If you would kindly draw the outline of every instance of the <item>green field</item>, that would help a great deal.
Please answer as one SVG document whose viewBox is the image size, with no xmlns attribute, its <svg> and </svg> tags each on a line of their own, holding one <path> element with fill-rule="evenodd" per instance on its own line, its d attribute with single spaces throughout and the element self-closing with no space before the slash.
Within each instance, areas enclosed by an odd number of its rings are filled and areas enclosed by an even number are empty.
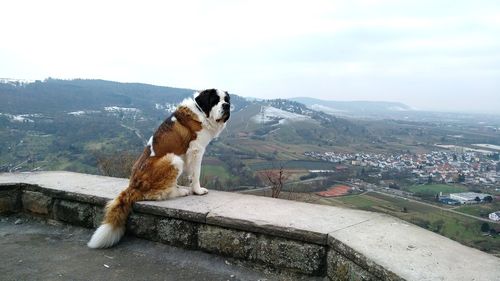
<svg viewBox="0 0 500 281">
<path fill-rule="evenodd" d="M 251 169 L 255 171 L 271 169 L 279 169 L 282 165 L 284 169 L 290 169 L 313 170 L 331 170 L 335 169 L 335 164 L 330 162 L 318 161 L 293 160 L 291 161 L 267 161 L 252 163 L 248 165 Z"/>
<path fill-rule="evenodd" d="M 346 196 L 338 197 L 337 199 L 343 203 L 352 207 L 359 209 L 370 211 L 376 211 L 373 207 L 378 205 L 380 202 L 371 197 L 365 196 L 352 195 L 350 196 Z"/>
<path fill-rule="evenodd" d="M 370 211 L 381 212 L 402 212 L 406 208 L 407 213 L 428 213 L 434 211 L 426 205 L 402 199 L 384 195 L 378 193 L 370 192 L 362 195 L 353 195 L 337 197 L 335 199 L 341 202 L 349 207 Z"/>
<path fill-rule="evenodd" d="M 354 195 L 331 198 L 318 198 L 315 203 L 338 206 L 342 206 L 351 208 L 384 213 L 391 215 L 435 232 L 469 246 L 495 254 L 500 256 L 500 237 L 485 236 L 481 233 L 480 229 L 483 222 L 475 219 L 463 216 L 416 202 L 406 200 L 401 198 L 397 198 L 382 194 L 371 192 L 360 195 Z"/>
<path fill-rule="evenodd" d="M 206 165 L 202 165 L 201 176 L 201 178 L 209 178 L 218 177 L 220 181 L 224 181 L 230 178 L 231 177 L 229 173 L 224 166 L 218 165 L 210 165 L 204 164 Z"/>
<path fill-rule="evenodd" d="M 407 190 L 416 194 L 416 195 L 429 197 L 434 196 L 439 193 L 441 192 L 444 194 L 463 192 L 467 191 L 467 188 L 465 186 L 457 185 L 435 184 L 427 184 L 423 185 L 415 185 L 408 188 L 407 189 Z"/>
<path fill-rule="evenodd" d="M 488 217 L 488 214 L 500 210 L 500 201 L 496 201 L 496 202 L 484 204 L 476 204 L 463 206 L 456 209 L 454 210 L 464 213 L 480 217 Z"/>
</svg>

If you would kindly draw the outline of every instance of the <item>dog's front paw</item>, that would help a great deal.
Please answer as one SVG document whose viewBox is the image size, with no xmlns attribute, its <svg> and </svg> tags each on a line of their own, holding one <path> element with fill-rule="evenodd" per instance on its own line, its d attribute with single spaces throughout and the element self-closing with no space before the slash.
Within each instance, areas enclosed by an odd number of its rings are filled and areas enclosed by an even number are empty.
<svg viewBox="0 0 500 281">
<path fill-rule="evenodd" d="M 191 193 L 190 192 L 188 189 L 182 188 L 178 188 L 178 190 L 179 196 L 184 197 L 182 196 L 187 196 Z"/>
<path fill-rule="evenodd" d="M 184 190 L 189 194 L 187 195 L 192 194 L 191 188 L 190 188 L 186 186 L 177 185 L 177 188 L 180 190 Z"/>
<path fill-rule="evenodd" d="M 198 187 L 198 188 L 193 189 L 194 194 L 201 195 L 207 194 L 208 193 L 208 189 L 202 187 Z"/>
</svg>

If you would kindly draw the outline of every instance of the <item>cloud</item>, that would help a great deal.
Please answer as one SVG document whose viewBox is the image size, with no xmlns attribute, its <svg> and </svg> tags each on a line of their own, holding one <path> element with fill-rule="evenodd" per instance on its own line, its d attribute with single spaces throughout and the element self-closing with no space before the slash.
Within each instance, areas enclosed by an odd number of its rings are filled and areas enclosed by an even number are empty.
<svg viewBox="0 0 500 281">
<path fill-rule="evenodd" d="M 497 1 L 439 1 L 419 0 L 397 1 L 393 0 L 313 1 L 134 1 L 34 1 L 20 0 L 3 3 L 0 24 L 4 26 L 0 48 L 0 77 L 42 79 L 48 76 L 66 78 L 98 78 L 122 81 L 132 81 L 193 88 L 221 86 L 243 95 L 262 97 L 283 97 L 307 91 L 310 96 L 360 99 L 397 100 L 424 107 L 427 105 L 458 108 L 448 103 L 436 102 L 442 98 L 452 100 L 456 92 L 464 100 L 475 100 L 479 90 L 487 96 L 484 103 L 475 105 L 478 110 L 483 106 L 500 106 L 500 98 L 487 94 L 498 92 L 500 86 L 493 81 L 500 79 L 500 6 Z M 470 109 L 460 100 L 455 100 L 464 109 Z"/>
</svg>

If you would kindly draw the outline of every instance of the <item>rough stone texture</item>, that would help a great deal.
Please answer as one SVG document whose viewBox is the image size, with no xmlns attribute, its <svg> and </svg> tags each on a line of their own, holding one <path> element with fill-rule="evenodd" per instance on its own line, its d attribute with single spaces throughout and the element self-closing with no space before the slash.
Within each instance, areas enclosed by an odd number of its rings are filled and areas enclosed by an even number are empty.
<svg viewBox="0 0 500 281">
<path fill-rule="evenodd" d="M 103 206 L 94 206 L 94 213 L 93 224 L 94 228 L 96 228 L 101 225 L 102 221 L 103 223 L 104 215 L 104 211 L 105 211 Z"/>
<path fill-rule="evenodd" d="M 221 205 L 217 208 L 208 213 L 206 221 L 210 224 L 247 231 L 260 233 L 324 245 L 326 245 L 328 233 L 338 230 L 375 218 L 379 214 L 355 210 L 351 210 L 335 207 L 283 200 L 278 200 L 271 198 L 248 195 L 241 195 L 236 199 Z"/>
<path fill-rule="evenodd" d="M 326 250 L 325 246 L 291 240 L 263 235 L 258 235 L 257 245 L 253 251 L 253 255 L 257 261 L 259 261 L 265 264 L 269 264 L 276 268 L 280 268 L 298 272 L 310 275 L 320 275 L 324 274 L 323 269 L 325 268 Z"/>
<path fill-rule="evenodd" d="M 339 253 L 368 271 L 372 274 L 379 277 L 382 280 L 394 281 L 405 280 L 399 276 L 391 271 L 387 268 L 385 268 L 370 258 L 366 256 L 361 253 L 354 250 L 349 246 L 333 238 L 330 238 L 330 247 L 335 251 Z"/>
<path fill-rule="evenodd" d="M 43 194 L 43 193 L 24 190 L 22 194 L 22 203 L 23 209 L 36 214 L 47 215 L 51 212 L 53 199 L 50 197 Z"/>
<path fill-rule="evenodd" d="M 21 203 L 20 197 L 21 191 L 20 187 L 18 185 L 4 184 L 0 184 L 0 213 L 7 213 L 16 212 L 20 209 Z"/>
<path fill-rule="evenodd" d="M 254 253 L 251 251 L 256 248 L 257 236 L 254 234 L 242 231 L 227 229 L 209 225 L 201 225 L 198 232 L 198 247 L 203 250 L 214 253 L 216 253 L 241 259 L 252 259 Z"/>
<path fill-rule="evenodd" d="M 0 194 L 0 214 L 3 213 L 13 212 L 14 210 L 14 203 L 11 197 L 9 196 L 2 196 L 2 194 Z"/>
<path fill-rule="evenodd" d="M 94 226 L 94 206 L 84 203 L 62 200 L 56 200 L 54 204 L 54 218 L 68 223 L 82 226 L 90 228 Z"/>
<path fill-rule="evenodd" d="M 289 270 L 305 274 L 314 275 L 320 275 L 324 267 L 325 251 L 325 247 L 318 245 L 279 238 L 270 237 L 266 235 L 256 234 L 248 232 L 228 229 L 207 225 L 202 225 L 199 230 L 198 239 L 198 244 L 200 248 L 206 251 L 220 254 L 246 260 L 256 261 L 276 268 Z"/>
<path fill-rule="evenodd" d="M 158 241 L 157 228 L 158 218 L 155 216 L 146 214 L 136 213 L 131 213 L 128 219 L 127 224 L 127 229 L 128 233 L 132 234 L 138 237 L 154 241 Z"/>
<path fill-rule="evenodd" d="M 330 280 L 335 281 L 371 281 L 380 280 L 350 260 L 346 258 L 337 252 L 333 250 L 329 250 L 327 260 L 327 275 Z"/>
<path fill-rule="evenodd" d="M 198 231 L 198 224 L 186 221 L 175 219 L 163 218 L 165 219 L 159 219 L 157 225 L 158 238 L 160 242 L 165 243 L 171 245 L 194 249 L 197 248 L 198 243 L 197 239 Z"/>
</svg>

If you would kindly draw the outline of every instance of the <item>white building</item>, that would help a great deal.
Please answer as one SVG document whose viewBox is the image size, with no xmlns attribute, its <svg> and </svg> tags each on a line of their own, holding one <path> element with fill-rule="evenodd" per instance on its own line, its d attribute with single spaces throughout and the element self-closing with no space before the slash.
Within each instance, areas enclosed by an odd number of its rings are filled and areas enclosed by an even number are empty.
<svg viewBox="0 0 500 281">
<path fill-rule="evenodd" d="M 479 198 L 481 202 L 482 200 L 483 202 L 484 198 L 492 195 L 482 193 L 468 192 L 465 192 L 461 193 L 454 193 L 450 194 L 450 198 L 458 201 L 462 203 L 463 204 L 467 204 L 478 203 L 478 201 L 476 201 L 476 198 Z"/>
<path fill-rule="evenodd" d="M 494 221 L 500 221 L 500 211 L 497 211 L 489 214 L 489 219 L 493 220 Z"/>
</svg>

